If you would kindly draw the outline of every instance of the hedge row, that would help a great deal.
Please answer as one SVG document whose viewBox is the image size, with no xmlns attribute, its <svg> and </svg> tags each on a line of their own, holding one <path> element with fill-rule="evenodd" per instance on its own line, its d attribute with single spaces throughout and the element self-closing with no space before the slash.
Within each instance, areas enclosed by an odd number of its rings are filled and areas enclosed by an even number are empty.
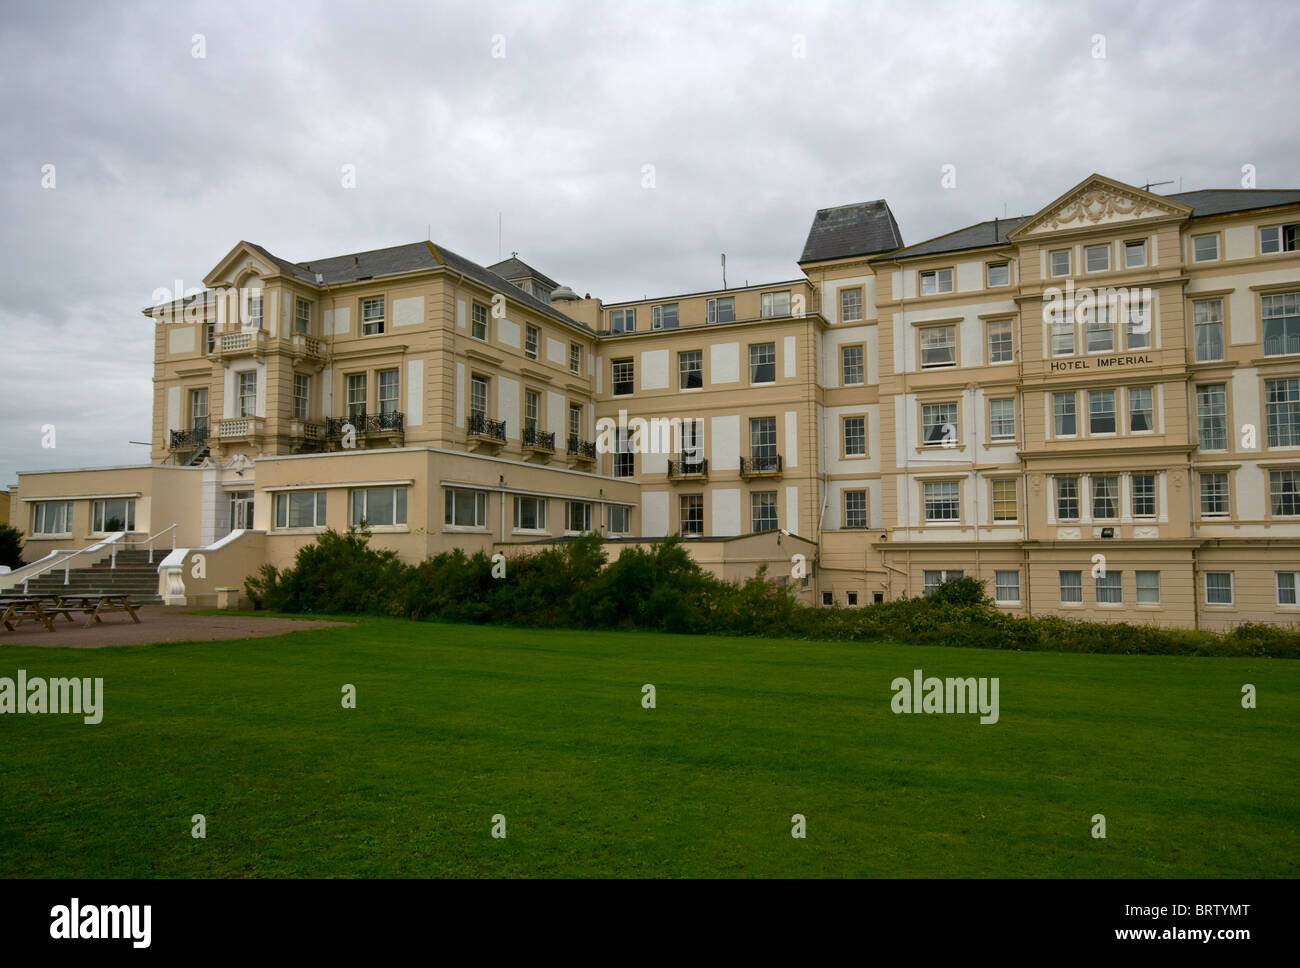
<svg viewBox="0 0 1300 968">
<path fill-rule="evenodd" d="M 1246 624 L 1225 633 L 1009 615 L 995 608 L 980 582 L 970 577 L 947 582 L 932 594 L 855 608 L 806 607 L 796 599 L 793 587 L 769 582 L 763 573 L 740 584 L 721 581 L 699 567 L 677 539 L 668 539 L 647 549 L 627 547 L 610 563 L 598 536 L 585 536 L 536 552 L 509 558 L 504 579 L 493 577 L 494 562 L 484 553 L 447 552 L 413 566 L 402 563 L 392 551 L 370 548 L 366 532 L 326 532 L 313 544 L 300 548 L 293 567 L 279 570 L 268 564 L 245 584 L 257 607 L 292 613 L 361 613 L 422 619 L 562 628 L 612 628 L 831 640 L 891 640 L 904 643 L 1063 652 L 1300 657 L 1300 627 Z"/>
</svg>

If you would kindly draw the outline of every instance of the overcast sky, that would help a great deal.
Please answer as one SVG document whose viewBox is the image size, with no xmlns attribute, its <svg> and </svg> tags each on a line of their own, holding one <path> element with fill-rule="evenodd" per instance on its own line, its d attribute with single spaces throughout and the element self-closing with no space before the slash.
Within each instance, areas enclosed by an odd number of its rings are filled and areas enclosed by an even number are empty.
<svg viewBox="0 0 1300 968">
<path fill-rule="evenodd" d="M 0 487 L 13 484 L 17 470 L 146 462 L 151 431 L 153 323 L 139 313 L 157 288 L 195 285 L 238 240 L 249 239 L 294 262 L 426 239 L 487 265 L 502 254 L 513 252 L 560 282 L 609 301 L 716 287 L 724 251 L 731 285 L 790 278 L 817 208 L 885 197 L 909 244 L 992 216 L 1030 214 L 1094 171 L 1131 183 L 1174 179 L 1156 192 L 1241 187 L 1242 165 L 1254 165 L 1259 188 L 1300 188 L 1299 68 L 1300 4 L 1154 3 L 747 3 L 276 3 L 223 1 L 211 3 L 13 3 L 0 8 L 0 198 L 5 246 L 0 278 Z M 56 427 L 56 448 L 41 448 L 45 424 Z M 941 187 L 944 165 L 955 165 L 956 188 Z M 355 166 L 355 187 L 343 187 L 343 166 Z M 54 188 L 41 187 L 45 165 L 54 165 Z"/>
</svg>

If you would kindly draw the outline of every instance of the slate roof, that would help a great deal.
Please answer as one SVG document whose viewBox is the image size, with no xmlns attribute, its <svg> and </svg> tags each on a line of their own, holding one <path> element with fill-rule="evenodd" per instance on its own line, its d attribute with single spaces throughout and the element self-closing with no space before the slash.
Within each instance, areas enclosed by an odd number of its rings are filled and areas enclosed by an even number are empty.
<svg viewBox="0 0 1300 968">
<path fill-rule="evenodd" d="M 875 254 L 893 250 L 903 245 L 902 237 L 893 214 L 885 199 L 817 210 L 798 264 L 834 259 Z"/>
<path fill-rule="evenodd" d="M 552 289 L 558 288 L 560 284 L 516 257 L 512 257 L 485 268 L 511 281 L 529 278 L 535 279 Z"/>
<path fill-rule="evenodd" d="M 1163 196 L 1193 207 L 1192 217 L 1201 217 L 1292 204 L 1300 204 L 1300 190 L 1214 189 L 1164 195 Z"/>
<path fill-rule="evenodd" d="M 872 262 L 898 258 L 908 258 L 985 247 L 1005 243 L 1007 234 L 1031 216 L 1019 216 L 984 221 L 902 249 L 876 257 Z"/>
</svg>

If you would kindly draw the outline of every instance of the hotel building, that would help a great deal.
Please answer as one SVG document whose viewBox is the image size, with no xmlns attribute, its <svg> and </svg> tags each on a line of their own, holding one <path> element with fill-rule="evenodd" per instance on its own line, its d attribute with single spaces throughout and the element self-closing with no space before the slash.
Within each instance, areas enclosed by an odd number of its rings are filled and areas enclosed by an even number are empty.
<svg viewBox="0 0 1300 968">
<path fill-rule="evenodd" d="M 209 272 L 203 292 L 145 309 L 155 340 L 153 453 L 144 467 L 22 473 L 11 493 L 10 522 L 23 531 L 29 567 L 0 578 L 9 587 L 86 547 L 73 568 L 165 531 L 169 553 L 160 563 L 160 594 L 167 602 L 205 604 L 268 561 L 283 566 L 321 531 L 365 521 L 377 543 L 412 561 L 456 547 L 495 554 L 596 530 L 617 548 L 680 533 L 700 564 L 729 579 L 753 575 L 761 565 L 811 603 L 857 606 L 923 593 L 956 574 L 980 577 L 1007 611 L 1218 629 L 1249 621 L 1293 622 L 1300 610 L 1300 191 L 1208 190 L 1162 196 L 1094 174 L 1029 216 L 989 220 L 908 246 L 884 200 L 819 210 L 788 281 L 614 303 L 578 294 L 516 258 L 483 267 L 431 241 L 295 264 L 242 241 Z M 673 433 L 627 434 L 639 417 Z"/>
</svg>

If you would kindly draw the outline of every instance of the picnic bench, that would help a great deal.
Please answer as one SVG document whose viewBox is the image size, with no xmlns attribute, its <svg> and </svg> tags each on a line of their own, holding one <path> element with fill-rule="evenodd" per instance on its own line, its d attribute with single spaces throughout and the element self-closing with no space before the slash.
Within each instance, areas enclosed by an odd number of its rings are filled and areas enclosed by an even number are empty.
<svg viewBox="0 0 1300 968">
<path fill-rule="evenodd" d="M 138 606 L 129 601 L 129 596 L 123 593 L 81 593 L 52 596 L 24 596 L 18 595 L 0 596 L 0 624 L 10 631 L 14 631 L 15 625 L 27 620 L 39 621 L 51 632 L 55 631 L 54 619 L 62 615 L 71 624 L 73 614 L 85 614 L 84 628 L 103 621 L 101 617 L 105 613 L 124 612 L 129 615 L 135 624 L 140 624 Z"/>
</svg>

